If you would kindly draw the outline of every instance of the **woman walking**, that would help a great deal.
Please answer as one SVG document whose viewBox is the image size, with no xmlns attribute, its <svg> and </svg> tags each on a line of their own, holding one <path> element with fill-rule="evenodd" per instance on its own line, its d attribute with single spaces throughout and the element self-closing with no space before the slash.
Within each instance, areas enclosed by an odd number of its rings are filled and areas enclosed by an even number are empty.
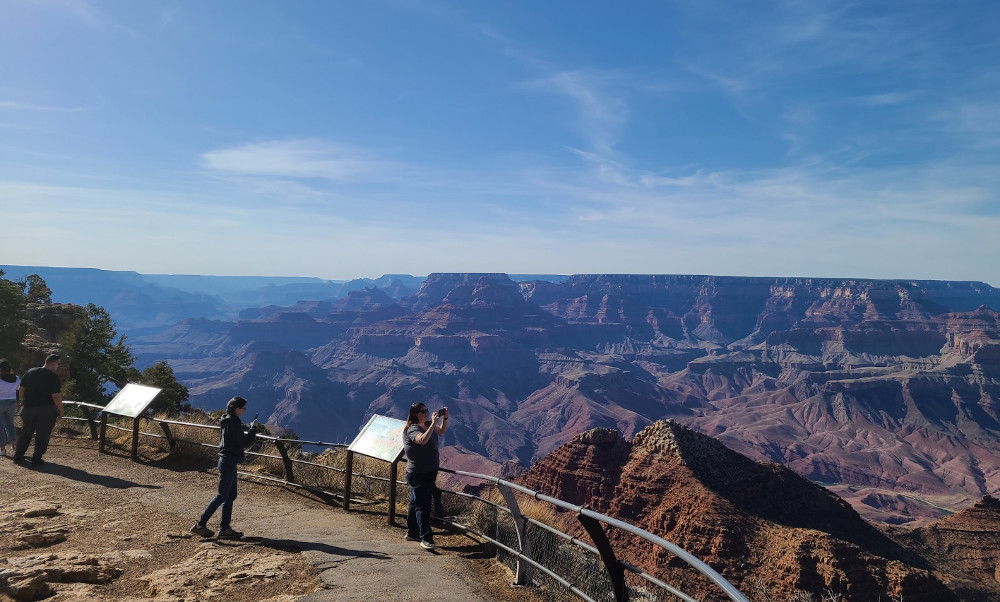
<svg viewBox="0 0 1000 602">
<path fill-rule="evenodd" d="M 239 539 L 244 533 L 232 529 L 231 522 L 233 503 L 237 496 L 237 466 L 244 456 L 244 450 L 255 441 L 257 422 L 255 418 L 249 426 L 249 430 L 245 430 L 241 418 L 247 408 L 247 400 L 238 396 L 233 398 L 227 403 L 226 412 L 220 421 L 221 429 L 218 466 L 219 474 L 218 493 L 209 503 L 196 524 L 191 528 L 192 532 L 203 537 L 211 537 L 214 532 L 207 527 L 207 522 L 221 504 L 222 509 L 218 539 Z"/>
<path fill-rule="evenodd" d="M 429 550 L 435 548 L 431 527 L 431 510 L 433 497 L 436 489 L 436 479 L 439 466 L 438 437 L 446 432 L 448 425 L 448 411 L 446 407 L 433 413 L 428 421 L 426 405 L 418 402 L 411 406 L 403 434 L 404 442 L 404 451 L 407 459 L 406 480 L 411 489 L 411 496 L 408 507 L 406 540 L 419 541 L 422 547 Z"/>
<path fill-rule="evenodd" d="M 7 456 L 7 444 L 14 445 L 16 438 L 15 428 L 13 419 L 17 408 L 17 399 L 20 380 L 12 371 L 11 365 L 7 359 L 0 359 L 0 455 Z"/>
</svg>

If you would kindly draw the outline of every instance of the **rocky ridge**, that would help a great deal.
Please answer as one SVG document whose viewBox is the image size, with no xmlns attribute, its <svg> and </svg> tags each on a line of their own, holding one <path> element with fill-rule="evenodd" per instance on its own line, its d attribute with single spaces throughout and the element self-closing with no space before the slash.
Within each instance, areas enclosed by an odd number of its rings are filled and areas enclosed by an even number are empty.
<svg viewBox="0 0 1000 602">
<path fill-rule="evenodd" d="M 725 447 L 722 443 L 672 421 L 659 421 L 639 432 L 631 442 L 611 429 L 597 429 L 581 434 L 540 460 L 519 480 L 523 485 L 638 525 L 677 544 L 708 563 L 753 599 L 789 599 L 804 592 L 817 598 L 829 593 L 848 601 L 867 601 L 880 599 L 987 601 L 1000 595 L 995 563 L 1000 546 L 1000 504 L 991 498 L 962 513 L 917 530 L 881 530 L 866 521 L 840 498 L 777 464 L 760 464 Z M 677 583 L 700 599 L 723 599 L 658 549 L 629 539 L 628 535 L 612 531 L 620 550 L 626 551 L 626 560 Z M 565 521 L 571 529 L 576 521 L 570 515 Z"/>
</svg>

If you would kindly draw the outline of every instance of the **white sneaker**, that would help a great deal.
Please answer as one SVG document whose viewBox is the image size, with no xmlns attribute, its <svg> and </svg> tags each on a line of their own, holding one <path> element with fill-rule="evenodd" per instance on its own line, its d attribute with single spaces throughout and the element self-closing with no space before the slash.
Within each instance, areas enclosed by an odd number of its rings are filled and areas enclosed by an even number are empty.
<svg viewBox="0 0 1000 602">
<path fill-rule="evenodd" d="M 404 538 L 405 541 L 415 542 L 420 540 L 419 538 L 410 536 L 409 534 L 406 534 Z"/>
<path fill-rule="evenodd" d="M 428 541 L 421 541 L 420 543 L 421 547 L 425 549 L 430 550 L 436 549 L 436 545 L 432 542 Z"/>
</svg>

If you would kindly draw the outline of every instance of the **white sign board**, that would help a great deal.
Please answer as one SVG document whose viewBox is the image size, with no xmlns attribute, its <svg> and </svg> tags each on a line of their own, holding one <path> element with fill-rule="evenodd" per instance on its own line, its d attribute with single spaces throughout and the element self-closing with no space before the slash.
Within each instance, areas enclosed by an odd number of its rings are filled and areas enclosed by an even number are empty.
<svg viewBox="0 0 1000 602">
<path fill-rule="evenodd" d="M 403 450 L 403 430 L 405 426 L 405 421 L 378 415 L 374 415 L 347 448 L 351 451 L 390 462 L 395 462 L 400 456 Z"/>
<path fill-rule="evenodd" d="M 103 411 L 108 413 L 135 418 L 144 412 L 156 396 L 162 389 L 131 383 L 127 383 L 108 404 Z"/>
</svg>

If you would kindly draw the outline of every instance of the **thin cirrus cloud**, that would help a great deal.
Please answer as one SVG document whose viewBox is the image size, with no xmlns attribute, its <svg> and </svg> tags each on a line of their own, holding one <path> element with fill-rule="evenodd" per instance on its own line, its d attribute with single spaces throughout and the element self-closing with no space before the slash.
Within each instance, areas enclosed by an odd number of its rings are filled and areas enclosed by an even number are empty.
<svg viewBox="0 0 1000 602">
<path fill-rule="evenodd" d="M 0 102 L 0 111 L 26 111 L 49 112 L 80 112 L 84 110 L 79 107 L 64 107 L 43 105 L 20 101 L 5 100 Z"/>
<path fill-rule="evenodd" d="M 386 182 L 399 180 L 415 171 L 409 166 L 399 162 L 385 160 L 374 156 L 370 151 L 342 144 L 316 139 L 300 139 L 296 140 L 277 140 L 246 144 L 234 147 L 209 151 L 201 154 L 201 166 L 209 170 L 238 175 L 320 179 L 335 182 Z"/>
<path fill-rule="evenodd" d="M 600 152 L 611 152 L 618 142 L 622 132 L 629 119 L 629 109 L 627 104 L 622 98 L 611 91 L 616 79 L 616 74 L 589 70 L 570 70 L 556 73 L 548 76 L 523 83 L 523 88 L 555 94 L 570 100 L 574 106 L 581 133 L 587 138 L 593 150 Z"/>
</svg>

